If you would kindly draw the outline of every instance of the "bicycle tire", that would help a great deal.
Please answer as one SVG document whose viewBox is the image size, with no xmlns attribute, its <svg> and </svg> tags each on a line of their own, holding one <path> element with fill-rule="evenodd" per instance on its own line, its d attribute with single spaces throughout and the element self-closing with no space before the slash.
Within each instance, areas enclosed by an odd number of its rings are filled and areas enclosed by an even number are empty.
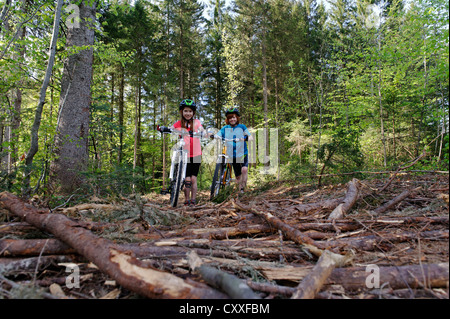
<svg viewBox="0 0 450 319">
<path fill-rule="evenodd" d="M 183 162 L 181 159 L 179 163 L 175 164 L 174 169 L 174 173 L 176 174 L 173 182 L 172 183 L 172 187 L 170 199 L 171 205 L 173 207 L 177 207 L 179 195 L 181 189 L 182 177 L 183 166 Z"/>
<path fill-rule="evenodd" d="M 225 165 L 222 163 L 217 163 L 215 169 L 211 186 L 211 190 L 210 199 L 212 199 L 218 195 L 220 189 L 221 183 L 221 181 L 220 183 L 223 174 L 223 170 Z"/>
<path fill-rule="evenodd" d="M 230 185 L 231 176 L 232 166 L 229 164 L 227 164 L 226 163 L 224 172 L 221 178 L 222 181 L 221 186 L 223 188 L 228 187 L 226 186 Z"/>
</svg>

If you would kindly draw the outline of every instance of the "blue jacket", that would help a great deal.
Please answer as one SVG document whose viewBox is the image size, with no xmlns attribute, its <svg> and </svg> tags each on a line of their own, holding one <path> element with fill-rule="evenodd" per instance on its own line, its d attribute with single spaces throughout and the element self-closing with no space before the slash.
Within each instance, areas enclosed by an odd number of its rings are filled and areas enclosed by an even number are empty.
<svg viewBox="0 0 450 319">
<path fill-rule="evenodd" d="M 251 136 L 250 132 L 246 126 L 242 124 L 238 124 L 234 127 L 228 125 L 224 126 L 218 133 L 217 135 L 225 138 L 226 139 L 240 139 L 246 136 Z M 246 141 L 242 141 L 236 142 L 227 141 L 227 147 L 228 151 L 233 150 L 233 158 L 241 158 L 248 154 L 248 149 Z"/>
</svg>

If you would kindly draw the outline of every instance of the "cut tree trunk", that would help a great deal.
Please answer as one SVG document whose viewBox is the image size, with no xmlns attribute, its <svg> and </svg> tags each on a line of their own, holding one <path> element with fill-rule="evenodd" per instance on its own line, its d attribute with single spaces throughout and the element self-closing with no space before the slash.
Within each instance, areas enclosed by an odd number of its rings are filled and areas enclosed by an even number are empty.
<svg viewBox="0 0 450 319">
<path fill-rule="evenodd" d="M 316 295 L 320 290 L 323 285 L 330 275 L 334 268 L 338 265 L 339 261 L 334 258 L 332 254 L 328 251 L 324 251 L 317 263 L 312 270 L 302 282 L 298 286 L 295 292 L 292 297 L 292 299 L 314 299 Z"/>
<path fill-rule="evenodd" d="M 215 268 L 204 265 L 202 261 L 195 252 L 191 251 L 188 256 L 188 261 L 191 269 L 200 275 L 206 282 L 215 287 L 226 292 L 230 296 L 234 299 L 260 299 L 250 288 L 244 281 L 235 276 Z"/>
<path fill-rule="evenodd" d="M 332 199 L 330 200 L 326 200 L 322 202 L 316 203 L 298 204 L 300 205 L 293 206 L 293 208 L 301 213 L 306 214 L 317 211 L 318 210 L 333 210 L 344 200 L 342 199 Z"/>
<path fill-rule="evenodd" d="M 360 267 L 335 268 L 325 282 L 324 290 L 331 285 L 341 285 L 345 290 L 352 291 L 362 291 L 368 289 L 366 282 L 369 275 L 379 275 L 379 289 L 383 285 L 387 288 L 398 289 L 409 288 L 413 289 L 420 288 L 447 288 L 449 281 L 449 263 L 438 263 L 436 264 L 410 265 L 400 266 L 379 266 L 376 274 L 369 271 L 369 268 L 364 266 Z M 290 267 L 285 273 L 279 269 L 265 269 L 261 270 L 268 280 L 276 281 L 285 280 L 300 282 L 306 278 L 311 272 L 313 268 L 307 267 Z"/>
<path fill-rule="evenodd" d="M 354 179 L 350 182 L 349 183 L 347 193 L 343 203 L 340 204 L 333 210 L 328 219 L 331 220 L 342 218 L 352 207 L 355 203 L 358 198 L 359 194 L 359 187 L 360 183 L 358 179 Z"/>
<path fill-rule="evenodd" d="M 417 238 L 429 240 L 440 240 L 449 238 L 449 234 L 448 230 L 435 230 L 431 231 L 415 232 L 406 231 L 395 233 L 384 233 L 378 232 L 377 235 L 372 235 L 357 237 L 342 238 L 334 240 L 330 240 L 326 242 L 327 249 L 333 249 L 337 250 L 344 249 L 353 249 L 361 251 L 372 251 L 377 249 L 381 249 L 385 251 L 391 250 L 394 246 L 395 243 L 405 242 L 411 240 L 416 240 Z"/>
<path fill-rule="evenodd" d="M 287 238 L 301 245 L 308 245 L 316 247 L 322 249 L 323 247 L 308 236 L 302 233 L 293 227 L 281 221 L 280 219 L 268 212 L 262 212 L 255 209 L 251 207 L 246 207 L 240 203 L 232 202 L 236 207 L 244 211 L 249 211 L 257 216 L 261 217 L 269 223 L 269 224 L 277 229 L 281 230 L 286 237 Z"/>
<path fill-rule="evenodd" d="M 63 215 L 57 214 L 45 213 L 22 201 L 18 197 L 4 191 L 0 196 L 0 202 L 13 214 L 22 218 L 28 223 L 40 229 L 51 233 L 73 248 L 80 254 L 96 265 L 100 270 L 114 279 L 124 287 L 141 295 L 149 298 L 180 299 L 193 298 L 191 299 L 203 298 L 218 299 L 227 297 L 226 295 L 203 284 L 184 280 L 171 274 L 150 268 L 148 264 L 132 256 L 129 252 L 121 250 L 117 245 L 105 239 L 96 236 L 76 222 Z"/>
<path fill-rule="evenodd" d="M 408 190 L 406 190 L 399 195 L 395 197 L 395 198 L 381 206 L 376 209 L 372 211 L 373 214 L 378 215 L 385 212 L 386 211 L 400 202 L 409 196 L 411 192 Z"/>
<path fill-rule="evenodd" d="M 413 289 L 422 288 L 439 288 L 448 287 L 449 279 L 449 263 L 440 263 L 438 264 L 410 265 L 402 266 L 397 266 L 379 267 L 379 281 L 380 287 L 384 285 L 393 289 L 409 288 Z M 353 267 L 349 268 L 339 268 L 334 270 L 327 283 L 332 284 L 339 284 L 343 285 L 345 289 L 352 290 L 358 290 L 366 288 L 366 281 L 371 274 L 366 267 Z"/>
<path fill-rule="evenodd" d="M 11 275 L 15 275 L 27 273 L 34 273 L 38 270 L 40 272 L 49 267 L 55 265 L 59 263 L 74 263 L 74 256 L 58 256 L 52 255 L 50 256 L 44 256 L 27 258 L 23 259 L 5 258 L 0 258 L 0 267 L 3 274 Z"/>
<path fill-rule="evenodd" d="M 49 255 L 71 254 L 76 251 L 69 246 L 57 239 L 30 239 L 24 240 L 2 239 L 0 242 L 0 256 L 26 256 Z"/>
<path fill-rule="evenodd" d="M 271 225 L 279 230 L 283 233 L 285 237 L 306 248 L 314 255 L 320 257 L 325 250 L 324 244 L 316 242 L 311 238 L 293 227 L 285 223 L 275 216 L 268 212 L 262 212 L 250 207 L 246 207 L 240 203 L 237 203 L 233 201 L 233 205 L 242 210 L 251 212 L 257 216 L 261 217 L 265 220 Z M 337 261 L 342 265 L 349 261 L 348 256 L 344 256 L 330 252 Z"/>
</svg>

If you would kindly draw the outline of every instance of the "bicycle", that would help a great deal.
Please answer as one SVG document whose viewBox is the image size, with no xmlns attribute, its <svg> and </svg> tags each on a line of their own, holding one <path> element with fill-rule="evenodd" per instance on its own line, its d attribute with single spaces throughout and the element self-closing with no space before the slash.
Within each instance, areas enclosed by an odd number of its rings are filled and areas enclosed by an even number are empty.
<svg viewBox="0 0 450 319">
<path fill-rule="evenodd" d="M 168 189 L 162 189 L 160 193 L 164 195 L 166 194 L 170 194 L 170 203 L 172 207 L 177 207 L 178 202 L 179 194 L 183 187 L 185 183 L 186 166 L 188 161 L 187 155 L 187 151 L 183 149 L 185 144 L 184 140 L 184 136 L 198 137 L 202 138 L 204 134 L 200 133 L 190 133 L 186 131 L 182 131 L 162 126 L 163 127 L 157 126 L 157 130 L 162 134 L 168 134 L 177 135 L 179 139 L 174 150 L 172 154 L 171 161 L 171 165 L 169 177 L 170 183 Z"/>
<path fill-rule="evenodd" d="M 233 170 L 231 162 L 228 160 L 229 156 L 227 154 L 227 143 L 223 143 L 222 149 L 222 153 L 218 155 L 218 156 L 211 186 L 210 200 L 213 200 L 219 194 L 220 190 L 222 190 L 229 186 L 231 182 L 231 175 Z M 215 135 L 214 138 L 219 139 L 225 142 L 233 142 L 242 141 L 245 139 L 228 139 Z"/>
</svg>

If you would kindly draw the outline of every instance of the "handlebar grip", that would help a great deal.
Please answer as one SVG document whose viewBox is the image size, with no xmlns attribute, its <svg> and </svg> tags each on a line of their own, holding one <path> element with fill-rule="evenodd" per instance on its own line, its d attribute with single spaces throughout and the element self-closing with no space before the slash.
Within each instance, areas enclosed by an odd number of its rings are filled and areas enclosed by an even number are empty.
<svg viewBox="0 0 450 319">
<path fill-rule="evenodd" d="M 164 126 L 160 126 L 159 128 L 159 125 L 157 129 L 162 133 L 170 133 L 172 130 L 169 128 Z"/>
</svg>

